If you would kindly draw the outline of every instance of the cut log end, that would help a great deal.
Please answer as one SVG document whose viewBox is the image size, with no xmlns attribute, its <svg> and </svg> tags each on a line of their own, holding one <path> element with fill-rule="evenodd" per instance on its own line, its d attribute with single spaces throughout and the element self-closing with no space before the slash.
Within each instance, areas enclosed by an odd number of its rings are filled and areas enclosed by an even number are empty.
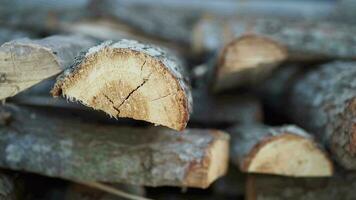
<svg viewBox="0 0 356 200">
<path fill-rule="evenodd" d="M 229 150 L 229 139 L 228 135 L 220 131 L 216 131 L 212 133 L 216 139 L 211 143 L 209 148 L 206 151 L 206 155 L 203 161 L 199 163 L 194 163 L 190 166 L 190 170 L 186 178 L 186 185 L 192 187 L 202 188 L 206 188 L 210 186 L 215 180 L 222 176 L 226 174 L 228 166 Z"/>
<path fill-rule="evenodd" d="M 316 176 L 314 177 L 331 176 L 333 173 L 333 165 L 324 153 L 314 142 L 307 138 L 293 134 L 288 133 L 284 133 L 280 135 L 268 138 L 256 145 L 249 155 L 247 160 L 243 163 L 241 169 L 244 171 L 249 172 L 269 174 L 274 174 L 299 177 L 307 177 Z"/>
<path fill-rule="evenodd" d="M 126 48 L 113 48 L 110 46 L 101 49 L 82 58 L 77 66 L 69 72 L 65 72 L 63 77 L 59 78 L 52 91 L 53 96 L 63 95 L 68 98 L 77 100 L 88 106 L 98 110 L 101 110 L 114 117 L 126 117 L 138 120 L 142 120 L 161 125 L 178 130 L 183 130 L 187 123 L 189 116 L 189 100 L 178 79 L 168 69 L 161 60 L 142 52 Z"/>
<path fill-rule="evenodd" d="M 39 45 L 32 44 L 28 44 L 15 41 L 3 44 L 0 48 L 0 66 L 1 70 L 0 77 L 0 99 L 5 99 L 5 98 L 13 96 L 19 92 L 24 90 L 43 80 L 44 79 L 54 75 L 61 71 L 58 61 L 53 53 L 49 48 L 43 47 Z M 41 69 L 36 69 L 41 65 Z"/>
<path fill-rule="evenodd" d="M 215 90 L 224 89 L 228 89 L 234 86 L 239 86 L 244 83 L 249 82 L 254 82 L 264 78 L 270 72 L 282 62 L 287 59 L 287 49 L 276 42 L 266 37 L 254 35 L 245 35 L 232 41 L 225 46 L 220 56 L 220 58 L 217 64 L 215 81 L 214 86 Z"/>
</svg>

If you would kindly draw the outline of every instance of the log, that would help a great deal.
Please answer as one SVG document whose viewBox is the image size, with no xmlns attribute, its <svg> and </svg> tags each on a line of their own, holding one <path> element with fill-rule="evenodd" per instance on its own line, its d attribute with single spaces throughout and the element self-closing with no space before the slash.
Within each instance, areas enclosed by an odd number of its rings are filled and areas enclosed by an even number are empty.
<svg viewBox="0 0 356 200">
<path fill-rule="evenodd" d="M 178 130 L 182 130 L 186 127 L 192 107 L 192 98 L 189 86 L 184 75 L 184 70 L 181 63 L 174 57 L 155 47 L 147 45 L 131 40 L 121 40 L 115 43 L 109 42 L 105 42 L 98 46 L 91 48 L 76 59 L 76 62 L 60 76 L 52 90 L 53 97 L 62 95 L 70 99 L 79 101 L 85 105 L 93 108 L 97 110 L 101 110 L 114 117 L 126 117 L 146 121 Z"/>
<path fill-rule="evenodd" d="M 314 199 L 332 200 L 336 199 L 341 200 L 354 200 L 356 187 L 355 174 L 351 172 L 343 174 L 339 174 L 331 178 L 295 178 L 265 175 L 249 175 L 247 180 L 246 195 L 246 200 L 268 200 L 266 199 L 281 200 L 287 199 L 294 200 L 316 200 Z"/>
<path fill-rule="evenodd" d="M 288 49 L 288 60 L 307 61 L 322 60 L 334 58 L 350 58 L 354 59 L 356 56 L 356 27 L 348 24 L 339 23 L 314 21 L 308 20 L 303 21 L 295 20 L 287 20 L 267 18 L 239 17 L 227 19 L 212 16 L 203 18 L 197 23 L 193 32 L 193 49 L 199 53 L 207 51 L 209 52 L 219 48 L 234 38 L 247 34 L 254 34 L 267 37 L 279 43 Z"/>
<path fill-rule="evenodd" d="M 251 173 L 273 174 L 286 176 L 303 177 L 315 177 L 332 176 L 333 172 L 333 165 L 326 154 L 307 132 L 296 126 L 290 125 L 286 125 L 279 127 L 271 127 L 263 125 L 253 124 L 249 124 L 247 125 L 242 125 L 229 129 L 232 138 L 231 153 L 231 160 L 239 167 L 242 172 Z"/>
<path fill-rule="evenodd" d="M 261 81 L 271 74 L 274 69 L 287 58 L 287 52 L 285 48 L 278 43 L 266 37 L 255 35 L 244 35 L 233 40 L 225 45 L 220 53 L 219 57 L 216 62 L 214 68 L 213 91 L 220 91 L 226 89 L 230 89 L 235 87 L 249 85 Z"/>
<path fill-rule="evenodd" d="M 80 36 L 52 36 L 46 38 L 37 40 L 25 39 L 14 40 L 1 45 L 0 50 L 0 99 L 4 99 L 13 96 L 22 91 L 54 75 L 58 74 L 67 67 L 68 67 L 76 55 L 83 49 L 94 45 L 94 41 Z"/>
<path fill-rule="evenodd" d="M 196 127 L 219 128 L 228 127 L 237 124 L 242 123 L 262 121 L 263 116 L 262 107 L 259 100 L 255 97 L 249 94 L 225 94 L 213 95 L 204 89 L 196 89 L 198 88 L 192 90 L 193 98 L 193 102 L 200 102 L 195 105 L 189 121 L 190 127 Z M 55 81 L 56 80 L 48 79 L 10 99 L 7 101 L 20 105 L 24 105 L 45 108 L 66 109 L 70 109 L 78 115 L 80 110 L 83 117 L 87 116 L 104 123 L 108 122 L 117 124 L 122 122 L 126 123 L 131 122 L 137 123 L 139 121 L 134 121 L 121 118 L 121 120 L 109 119 L 107 117 L 104 113 L 93 112 L 92 109 L 75 102 L 68 102 L 67 100 L 60 98 L 52 98 L 49 93 L 49 92 Z"/>
<path fill-rule="evenodd" d="M 31 172 L 53 177 L 57 177 L 82 182 L 98 182 L 121 183 L 150 186 L 174 186 L 206 188 L 215 180 L 226 172 L 228 161 L 228 135 L 220 131 L 212 130 L 190 129 L 180 132 L 158 127 L 147 129 L 101 125 L 73 118 L 61 112 L 51 113 L 28 108 L 21 108 L 9 104 L 2 107 L 2 113 L 11 112 L 11 120 L 9 125 L 0 127 L 0 167 Z"/>
<path fill-rule="evenodd" d="M 264 84 L 262 96 L 268 96 L 267 104 L 274 108 L 277 112 L 285 114 L 290 120 L 312 133 L 330 149 L 334 157 L 340 164 L 348 169 L 356 169 L 356 126 L 355 122 L 356 116 L 356 81 L 354 77 L 356 76 L 356 62 L 350 62 L 335 61 L 312 68 L 306 69 L 294 65 L 282 68 L 278 71 L 268 80 Z"/>
</svg>

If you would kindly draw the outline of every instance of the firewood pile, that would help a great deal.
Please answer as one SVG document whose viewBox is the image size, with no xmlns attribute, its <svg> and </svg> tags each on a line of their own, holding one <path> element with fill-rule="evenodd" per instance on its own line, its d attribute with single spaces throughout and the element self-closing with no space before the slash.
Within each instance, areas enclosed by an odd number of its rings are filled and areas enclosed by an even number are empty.
<svg viewBox="0 0 356 200">
<path fill-rule="evenodd" d="M 0 173 L 0 199 L 13 200 L 88 200 L 131 199 L 135 200 L 154 199 L 221 199 L 274 200 L 295 199 L 307 200 L 318 199 L 356 199 L 356 133 L 356 4 L 351 1 L 329 2 L 317 1 L 292 4 L 269 1 L 259 1 L 259 6 L 253 1 L 170 1 L 79 0 L 75 1 L 33 0 L 0 0 Z M 275 12 L 276 6 L 284 12 Z"/>
</svg>

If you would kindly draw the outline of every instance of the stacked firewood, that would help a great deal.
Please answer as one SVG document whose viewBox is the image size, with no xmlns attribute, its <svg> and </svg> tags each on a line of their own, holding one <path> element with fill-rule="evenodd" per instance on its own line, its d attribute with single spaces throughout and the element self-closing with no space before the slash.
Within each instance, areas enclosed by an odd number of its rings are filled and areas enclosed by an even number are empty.
<svg viewBox="0 0 356 200">
<path fill-rule="evenodd" d="M 140 1 L 135 3 L 119 0 L 63 1 L 3 0 L 0 9 L 0 119 L 0 199 L 68 199 L 85 200 L 124 199 L 231 199 L 244 198 L 249 200 L 280 199 L 355 199 L 356 179 L 356 116 L 356 54 L 356 27 L 351 20 L 353 12 L 343 15 L 335 11 L 321 12 L 310 19 L 306 15 L 282 18 L 266 8 L 261 16 L 253 12 L 247 12 L 242 16 L 209 7 L 189 6 L 185 3 L 151 5 Z M 241 5 L 237 2 L 230 2 L 232 7 Z"/>
</svg>

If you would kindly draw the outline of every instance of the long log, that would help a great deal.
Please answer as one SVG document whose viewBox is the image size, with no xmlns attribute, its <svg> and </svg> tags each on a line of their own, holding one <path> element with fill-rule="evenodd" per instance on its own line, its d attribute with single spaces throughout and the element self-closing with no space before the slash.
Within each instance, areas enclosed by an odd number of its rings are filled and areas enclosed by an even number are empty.
<svg viewBox="0 0 356 200">
<path fill-rule="evenodd" d="M 78 36 L 53 36 L 38 40 L 24 39 L 14 40 L 3 44 L 0 48 L 0 99 L 4 99 L 13 96 L 22 91 L 54 75 L 58 74 L 71 64 L 74 58 L 82 49 L 87 48 L 95 44 L 95 42 L 90 39 Z"/>
<path fill-rule="evenodd" d="M 332 200 L 336 199 L 341 200 L 351 200 L 355 198 L 356 181 L 355 180 L 356 177 L 354 173 L 351 172 L 343 174 L 338 174 L 331 178 L 295 178 L 275 176 L 265 175 L 249 175 L 247 179 L 246 188 L 246 200 L 267 200 L 271 199 L 276 200 L 282 200 L 286 199 L 293 200 L 316 200 L 314 199 Z"/>
<path fill-rule="evenodd" d="M 2 113 L 11 113 L 9 121 L 6 126 L 0 126 L 0 167 L 31 172 L 53 177 L 58 177 L 83 182 L 106 182 L 153 186 L 180 186 L 206 188 L 217 178 L 225 174 L 228 162 L 228 135 L 222 132 L 213 130 L 187 129 L 183 133 L 161 128 L 144 129 L 101 125 L 83 121 L 72 118 L 59 112 L 55 113 L 28 109 L 8 105 L 1 108 Z"/>
<path fill-rule="evenodd" d="M 221 51 L 219 56 L 214 64 L 213 81 L 213 90 L 217 91 L 234 88 L 234 87 L 250 85 L 260 81 L 264 79 L 271 74 L 274 69 L 285 60 L 287 59 L 287 52 L 285 48 L 277 42 L 263 36 L 253 35 L 244 35 L 233 40 L 225 45 Z"/>
<path fill-rule="evenodd" d="M 193 35 L 193 46 L 196 52 L 213 51 L 221 47 L 228 42 L 237 37 L 247 34 L 254 34 L 264 36 L 274 40 L 284 46 L 288 49 L 289 60 L 317 60 L 335 58 L 350 58 L 354 59 L 356 56 L 356 27 L 348 24 L 328 22 L 313 21 L 283 20 L 279 19 L 238 17 L 229 19 L 214 17 L 207 17 L 201 19 L 196 26 Z"/>
<path fill-rule="evenodd" d="M 59 77 L 52 91 L 53 96 L 63 95 L 70 99 L 74 99 L 79 101 L 85 105 L 105 112 L 111 116 L 116 117 L 126 117 L 146 121 L 178 130 L 182 130 L 186 127 L 192 107 L 192 99 L 189 85 L 184 74 L 184 68 L 177 58 L 169 54 L 158 48 L 140 43 L 132 40 L 121 40 L 117 42 L 105 42 L 98 46 L 91 48 L 86 52 L 77 57 L 76 62 Z"/>
<path fill-rule="evenodd" d="M 321 65 L 317 67 L 306 70 L 299 66 L 295 66 L 283 67 L 272 76 L 264 85 L 262 95 L 267 98 L 266 104 L 271 106 L 278 112 L 284 114 L 294 122 L 312 133 L 330 149 L 334 157 L 340 164 L 349 169 L 356 169 L 356 104 L 356 62 L 344 62 L 338 61 Z"/>
<path fill-rule="evenodd" d="M 232 138 L 231 153 L 231 160 L 239 167 L 242 172 L 251 173 L 273 174 L 286 176 L 303 177 L 314 177 L 331 176 L 333 173 L 333 166 L 326 154 L 314 140 L 310 135 L 300 128 L 292 125 L 287 125 L 279 127 L 271 127 L 263 125 L 253 124 L 246 125 L 242 125 L 229 129 Z"/>
</svg>

